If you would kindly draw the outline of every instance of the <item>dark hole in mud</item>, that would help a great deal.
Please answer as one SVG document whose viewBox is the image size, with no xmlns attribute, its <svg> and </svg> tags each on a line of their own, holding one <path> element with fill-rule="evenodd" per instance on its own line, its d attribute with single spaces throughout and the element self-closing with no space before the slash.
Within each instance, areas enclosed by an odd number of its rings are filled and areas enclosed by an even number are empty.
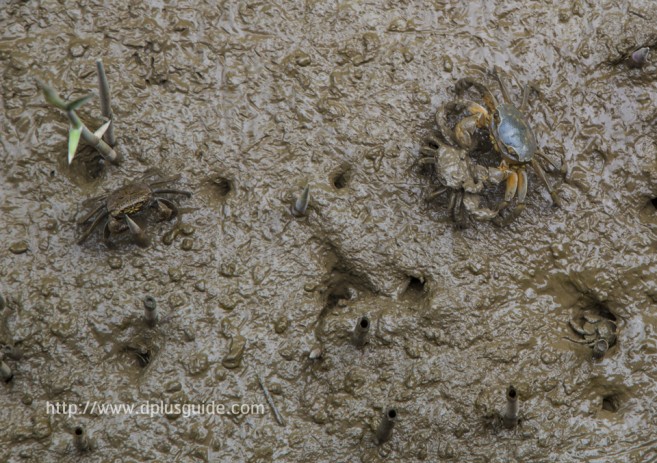
<svg viewBox="0 0 657 463">
<path fill-rule="evenodd" d="M 153 352 L 145 347 L 141 346 L 140 347 L 134 346 L 126 346 L 123 350 L 130 355 L 136 360 L 137 364 L 140 368 L 144 368 L 150 364 L 153 356 Z"/>
<path fill-rule="evenodd" d="M 347 185 L 350 179 L 351 174 L 349 169 L 345 169 L 339 171 L 333 175 L 331 181 L 333 185 L 336 189 L 344 189 Z"/>
<path fill-rule="evenodd" d="M 602 301 L 593 301 L 592 303 L 586 306 L 581 310 L 581 314 L 594 314 L 612 321 L 612 322 L 616 322 L 617 318 L 615 314 L 610 310 L 606 302 Z"/>
<path fill-rule="evenodd" d="M 509 398 L 514 399 L 516 398 L 517 394 L 516 390 L 514 388 L 510 388 L 508 394 Z"/>
<path fill-rule="evenodd" d="M 349 286 L 344 283 L 338 283 L 330 289 L 327 295 L 327 299 L 325 305 L 325 309 L 330 309 L 334 308 L 338 305 L 341 300 L 349 300 L 351 297 L 351 291 Z"/>
<path fill-rule="evenodd" d="M 424 294 L 425 290 L 425 282 L 421 279 L 417 277 L 409 276 L 409 281 L 404 291 L 404 295 L 414 297 L 420 297 Z"/>
<path fill-rule="evenodd" d="M 655 209 L 657 209 L 657 197 L 656 197 L 652 199 L 651 198 L 650 202 Z"/>
<path fill-rule="evenodd" d="M 84 432 L 82 428 L 80 427 L 76 427 L 74 431 L 75 435 L 78 436 L 82 436 Z"/>
<path fill-rule="evenodd" d="M 617 395 L 613 394 L 611 395 L 607 395 L 602 398 L 602 409 L 608 411 L 615 413 L 619 410 L 620 406 L 620 399 Z"/>
<path fill-rule="evenodd" d="M 360 322 L 360 327 L 363 329 L 368 329 L 369 327 L 369 320 L 365 318 L 362 318 Z"/>
<path fill-rule="evenodd" d="M 80 148 L 71 165 L 68 165 L 65 158 L 62 158 L 60 172 L 73 180 L 76 184 L 81 185 L 90 183 L 98 179 L 104 174 L 106 165 L 105 160 L 92 148 L 86 145 Z"/>
<path fill-rule="evenodd" d="M 229 195 L 233 188 L 232 183 L 228 178 L 221 176 L 217 176 L 211 180 L 214 190 L 215 195 L 219 198 L 223 198 Z"/>
<path fill-rule="evenodd" d="M 602 302 L 597 302 L 591 309 L 598 313 L 599 315 L 608 319 L 616 323 L 617 319 L 617 318 L 614 313 L 610 310 L 606 303 Z"/>
<path fill-rule="evenodd" d="M 333 263 L 327 283 L 327 287 L 324 293 L 325 301 L 322 314 L 340 305 L 345 305 L 345 302 L 355 299 L 361 292 L 369 292 L 370 288 L 364 277 L 351 271 L 348 265 L 345 265 L 343 260 L 336 256 L 332 257 L 336 259 Z"/>
<path fill-rule="evenodd" d="M 397 413 L 395 409 L 389 409 L 387 413 L 388 418 L 391 419 L 395 419 L 397 415 Z"/>
<path fill-rule="evenodd" d="M 151 356 L 150 351 L 146 350 L 148 351 L 135 352 L 137 360 L 138 363 L 141 368 L 145 368 L 150 362 L 151 360 Z"/>
</svg>

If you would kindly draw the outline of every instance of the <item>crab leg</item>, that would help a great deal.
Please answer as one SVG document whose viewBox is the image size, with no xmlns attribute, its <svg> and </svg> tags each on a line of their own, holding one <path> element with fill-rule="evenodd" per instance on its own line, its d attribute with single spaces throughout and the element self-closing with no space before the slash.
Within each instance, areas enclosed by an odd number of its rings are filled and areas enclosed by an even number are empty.
<svg viewBox="0 0 657 463">
<path fill-rule="evenodd" d="M 156 203 L 158 208 L 162 214 L 167 213 L 162 206 L 168 209 L 168 217 L 164 220 L 168 220 L 179 215 L 179 211 L 177 206 L 171 201 L 161 198 L 157 198 Z"/>
<path fill-rule="evenodd" d="M 522 100 L 519 110 L 522 112 L 526 110 L 528 103 L 529 86 L 526 83 L 523 89 Z"/>
<path fill-rule="evenodd" d="M 418 160 L 418 164 L 422 165 L 427 164 L 435 163 L 437 159 L 435 159 L 438 154 L 438 150 L 431 148 L 427 146 L 420 147 L 420 154 L 424 156 Z"/>
<path fill-rule="evenodd" d="M 90 198 L 87 199 L 82 202 L 82 207 L 86 207 L 99 201 L 104 201 L 108 196 L 108 194 L 104 194 L 102 195 L 101 195 Z"/>
<path fill-rule="evenodd" d="M 534 154 L 539 157 L 543 160 L 547 162 L 553 169 L 558 170 L 559 170 L 559 167 L 543 153 L 540 151 L 538 151 Z"/>
<path fill-rule="evenodd" d="M 506 187 L 504 200 L 500 208 L 501 209 L 507 207 L 509 202 L 513 199 L 516 194 L 518 187 L 518 175 L 515 171 L 511 171 L 507 179 L 506 183 Z"/>
<path fill-rule="evenodd" d="M 564 337 L 562 338 L 578 344 L 589 345 L 589 347 L 592 343 L 592 341 L 582 340 L 576 340 L 566 337 Z"/>
<path fill-rule="evenodd" d="M 180 174 L 158 180 L 154 181 L 148 184 L 152 187 L 152 188 L 165 185 L 169 183 L 171 183 L 180 179 Z"/>
<path fill-rule="evenodd" d="M 537 174 L 541 179 L 545 185 L 554 203 L 558 207 L 562 207 L 561 201 L 556 194 L 551 188 L 543 170 L 535 159 L 532 159 L 531 163 L 533 168 Z"/>
<path fill-rule="evenodd" d="M 441 189 L 437 189 L 431 193 L 429 195 L 427 198 L 428 201 L 432 200 L 437 197 L 443 193 L 448 189 L 446 188 L 439 188 Z"/>
<path fill-rule="evenodd" d="M 500 73 L 500 69 L 498 66 L 494 66 L 493 73 L 493 74 L 499 85 L 503 95 L 506 104 L 512 104 L 512 101 L 504 83 L 501 78 Z"/>
<path fill-rule="evenodd" d="M 95 209 L 94 209 L 76 222 L 78 225 L 82 224 L 86 222 L 105 207 L 105 204 L 102 204 Z"/>
<path fill-rule="evenodd" d="M 155 189 L 154 191 L 153 189 L 153 194 L 179 194 L 187 196 L 187 197 L 191 197 L 192 193 L 188 191 L 179 190 L 175 189 Z"/>
<path fill-rule="evenodd" d="M 77 241 L 77 244 L 81 244 L 89 237 L 93 230 L 97 227 L 100 222 L 106 218 L 110 214 L 107 212 L 103 212 L 105 213 L 100 214 L 96 219 L 87 229 L 83 234 Z"/>
<path fill-rule="evenodd" d="M 512 173 L 517 176 L 517 197 L 518 203 L 509 216 L 502 220 L 496 225 L 504 226 L 514 221 L 522 212 L 525 208 L 525 199 L 527 191 L 527 175 L 524 169 L 517 170 L 519 171 Z M 507 201 L 505 197 L 505 204 Z M 508 183 L 507 186 L 508 189 Z"/>
<path fill-rule="evenodd" d="M 496 100 L 492 93 L 487 87 L 476 80 L 469 77 L 460 79 L 455 85 L 455 90 L 460 93 L 468 89 L 468 88 L 473 87 L 481 94 L 483 100 L 488 111 L 493 112 L 498 105 Z"/>
</svg>

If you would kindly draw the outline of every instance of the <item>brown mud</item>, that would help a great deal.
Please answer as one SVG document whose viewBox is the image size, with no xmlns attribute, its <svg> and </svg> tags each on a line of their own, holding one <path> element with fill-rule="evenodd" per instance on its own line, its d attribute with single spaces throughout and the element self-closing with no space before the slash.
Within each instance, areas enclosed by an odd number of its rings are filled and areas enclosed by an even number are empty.
<svg viewBox="0 0 657 463">
<path fill-rule="evenodd" d="M 21 360 L 5 359 L 15 377 L 0 388 L 0 461 L 78 461 L 72 435 L 78 425 L 96 442 L 84 461 L 600 461 L 640 462 L 657 460 L 657 227 L 656 62 L 637 70 L 615 63 L 637 47 L 656 44 L 655 11 L 650 1 L 499 2 L 317 1 L 278 2 L 158 2 L 107 7 L 107 2 L 5 2 L 0 9 L 1 141 L 0 198 L 1 215 L 0 288 L 8 303 L 0 313 L 0 342 L 22 349 Z M 527 209 L 505 228 L 482 222 L 457 230 L 447 211 L 447 196 L 426 202 L 432 179 L 416 166 L 422 139 L 434 129 L 433 114 L 454 95 L 454 83 L 463 76 L 481 77 L 496 64 L 502 69 L 514 98 L 520 99 L 522 84 L 532 84 L 529 119 L 545 154 L 564 169 L 547 173 L 564 205 L 556 209 L 536 175 L 530 171 Z M 193 198 L 178 198 L 182 223 L 150 221 L 151 247 L 143 250 L 121 236 L 113 250 L 103 246 L 100 229 L 80 246 L 75 222 L 83 199 L 117 188 L 152 167 L 183 177 L 177 186 L 194 192 Z M 33 79 L 48 81 L 67 99 L 96 89 L 95 61 L 102 57 L 112 90 L 116 135 L 125 158 L 121 166 L 101 166 L 87 147 L 70 167 L 66 166 L 66 116 L 46 104 Z M 261 403 L 268 407 L 265 415 L 166 417 L 46 414 L 46 401 Z M 602 360 L 592 361 L 590 348 L 563 339 L 576 336 L 568 324 L 585 310 L 596 308 L 617 318 L 618 340 Z M 493 426 L 511 383 L 518 391 L 521 424 L 515 431 Z M 397 417 L 391 440 L 378 447 L 373 439 L 387 406 L 395 406 Z M 370 318 L 369 344 L 359 350 L 350 343 L 351 331 L 362 314 Z M 155 297 L 163 322 L 150 329 L 141 320 L 143 296 Z M 307 183 L 312 198 L 306 218 L 292 218 L 289 207 Z M 101 122 L 97 97 L 78 112 L 93 129 Z M 278 425 L 258 383 L 259 371 L 287 425 Z M 312 362 L 307 355 L 320 342 L 323 358 Z"/>
</svg>

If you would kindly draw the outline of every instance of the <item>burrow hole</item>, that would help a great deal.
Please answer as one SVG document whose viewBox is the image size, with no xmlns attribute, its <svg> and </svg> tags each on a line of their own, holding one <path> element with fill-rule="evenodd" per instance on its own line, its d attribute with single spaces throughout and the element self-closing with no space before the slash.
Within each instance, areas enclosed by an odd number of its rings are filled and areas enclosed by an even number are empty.
<svg viewBox="0 0 657 463">
<path fill-rule="evenodd" d="M 618 411 L 620 407 L 620 396 L 616 394 L 612 394 L 603 396 L 602 401 L 602 409 L 609 411 L 614 413 Z"/>
<path fill-rule="evenodd" d="M 224 198 L 230 194 L 233 189 L 233 185 L 231 180 L 223 176 L 216 176 L 210 180 L 212 185 L 214 194 L 218 198 Z"/>
<path fill-rule="evenodd" d="M 425 294 L 426 284 L 423 278 L 413 276 L 409 276 L 408 283 L 404 291 L 404 296 L 414 297 L 417 298 L 421 297 Z"/>
<path fill-rule="evenodd" d="M 341 302 L 339 301 L 350 300 L 352 297 L 352 291 L 350 287 L 346 282 L 340 281 L 332 286 L 327 293 L 327 297 L 326 302 L 324 308 L 328 310 L 335 308 Z"/>
<path fill-rule="evenodd" d="M 655 210 L 656 208 L 657 210 L 657 197 L 656 197 L 652 199 L 651 198 L 650 202 Z"/>
<path fill-rule="evenodd" d="M 331 177 L 331 182 L 334 187 L 339 190 L 346 188 L 351 178 L 351 171 L 349 167 L 344 167 L 334 173 Z"/>
</svg>

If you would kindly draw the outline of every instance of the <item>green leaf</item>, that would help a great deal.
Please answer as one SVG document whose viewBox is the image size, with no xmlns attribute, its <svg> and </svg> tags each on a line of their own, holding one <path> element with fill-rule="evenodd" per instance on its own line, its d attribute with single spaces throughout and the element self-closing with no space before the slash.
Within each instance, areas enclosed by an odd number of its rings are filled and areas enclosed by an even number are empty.
<svg viewBox="0 0 657 463">
<path fill-rule="evenodd" d="M 58 108 L 65 110 L 67 106 L 65 101 L 61 98 L 53 88 L 41 81 L 37 79 L 37 84 L 41 89 L 47 102 L 53 105 Z"/>
<path fill-rule="evenodd" d="M 69 133 L 68 156 L 68 164 L 70 165 L 75 155 L 83 128 L 83 126 L 81 125 L 77 127 L 71 125 Z"/>
<path fill-rule="evenodd" d="M 66 110 L 71 111 L 75 111 L 94 96 L 93 94 L 90 94 L 85 96 L 67 104 L 66 109 Z"/>
</svg>

